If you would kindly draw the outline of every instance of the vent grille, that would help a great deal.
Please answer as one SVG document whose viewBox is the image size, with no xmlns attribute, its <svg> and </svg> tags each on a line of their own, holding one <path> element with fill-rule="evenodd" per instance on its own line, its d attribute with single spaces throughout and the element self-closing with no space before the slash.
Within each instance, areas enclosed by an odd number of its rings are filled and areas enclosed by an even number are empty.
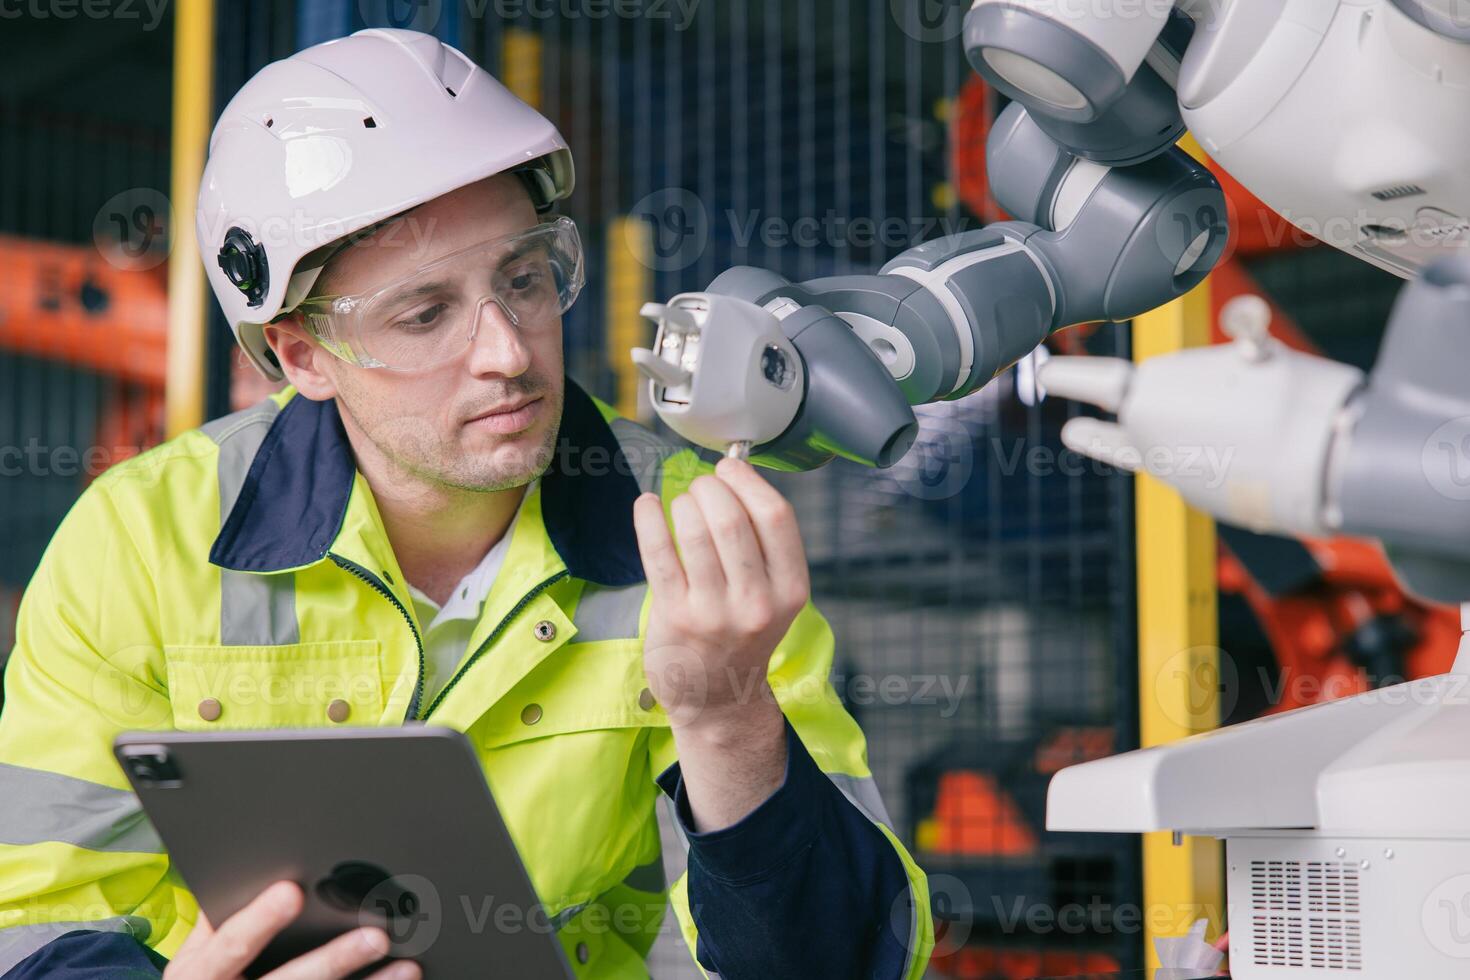
<svg viewBox="0 0 1470 980">
<path fill-rule="evenodd" d="M 1265 967 L 1299 968 L 1304 967 L 1351 971 L 1362 970 L 1362 941 L 1360 921 L 1360 887 L 1358 867 L 1346 862 L 1256 861 L 1251 862 L 1251 909 L 1254 965 Z"/>
<path fill-rule="evenodd" d="M 1392 185 L 1373 192 L 1371 196 L 1379 201 L 1383 202 L 1421 195 L 1427 192 L 1420 185 L 1408 184 Z"/>
</svg>

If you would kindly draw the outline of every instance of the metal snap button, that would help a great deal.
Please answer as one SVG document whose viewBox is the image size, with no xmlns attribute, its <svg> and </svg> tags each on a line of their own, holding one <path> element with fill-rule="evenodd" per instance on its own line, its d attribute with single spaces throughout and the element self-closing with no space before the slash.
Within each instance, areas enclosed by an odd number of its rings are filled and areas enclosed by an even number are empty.
<svg viewBox="0 0 1470 980">
<path fill-rule="evenodd" d="M 650 689 L 645 687 L 640 693 L 638 699 L 638 706 L 644 711 L 651 711 L 656 707 L 657 703 L 655 698 Z"/>
<path fill-rule="evenodd" d="M 205 698 L 199 702 L 197 709 L 199 717 L 206 722 L 212 722 L 217 720 L 221 717 L 222 711 L 222 706 L 220 701 L 214 698 Z"/>
<path fill-rule="evenodd" d="M 350 703 L 343 699 L 335 699 L 329 703 L 327 710 L 327 715 L 330 721 L 337 723 L 345 722 L 349 717 L 351 709 Z"/>
<path fill-rule="evenodd" d="M 537 622 L 534 628 L 534 634 L 537 639 L 543 642 L 548 642 L 554 639 L 557 632 L 555 624 L 549 620 L 544 620 Z"/>
<path fill-rule="evenodd" d="M 525 706 L 521 714 L 521 719 L 525 725 L 535 725 L 541 718 L 543 713 L 540 704 L 532 703 Z"/>
<path fill-rule="evenodd" d="M 590 953 L 588 946 L 586 942 L 579 942 L 575 949 L 576 957 L 579 963 L 585 964 L 589 961 Z"/>
</svg>

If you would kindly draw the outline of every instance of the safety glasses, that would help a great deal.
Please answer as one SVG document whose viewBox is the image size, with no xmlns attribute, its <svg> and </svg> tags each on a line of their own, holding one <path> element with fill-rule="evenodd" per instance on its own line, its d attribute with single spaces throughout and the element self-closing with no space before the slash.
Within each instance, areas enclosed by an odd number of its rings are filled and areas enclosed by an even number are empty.
<svg viewBox="0 0 1470 980">
<path fill-rule="evenodd" d="M 358 366 L 404 372 L 423 371 L 456 358 L 469 348 L 484 317 L 498 310 L 513 328 L 527 332 L 553 327 L 575 300 L 584 283 L 583 253 L 576 225 L 563 216 L 522 232 L 471 246 L 442 257 L 399 280 L 367 293 L 309 298 L 298 307 L 310 331 L 329 352 Z"/>
</svg>

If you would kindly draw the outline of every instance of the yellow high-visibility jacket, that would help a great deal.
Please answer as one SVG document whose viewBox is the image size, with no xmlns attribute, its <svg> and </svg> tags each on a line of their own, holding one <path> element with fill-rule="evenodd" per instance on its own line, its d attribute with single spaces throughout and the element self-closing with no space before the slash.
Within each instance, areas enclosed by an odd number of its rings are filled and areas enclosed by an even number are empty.
<svg viewBox="0 0 1470 980">
<path fill-rule="evenodd" d="M 415 718 L 460 730 L 469 737 L 534 884 L 579 977 L 640 977 L 669 895 L 684 935 L 705 968 L 725 976 L 918 978 L 934 942 L 925 878 L 895 837 L 868 771 L 864 738 L 827 681 L 834 653 L 831 629 L 809 603 L 771 659 L 770 680 L 788 721 L 789 764 L 784 786 L 734 829 L 692 834 L 667 716 L 648 694 L 641 653 L 650 600 L 630 516 L 639 490 L 658 491 L 667 506 L 708 464 L 613 412 L 569 381 L 557 456 L 526 500 L 464 661 L 435 698 L 424 698 L 419 624 L 369 487 L 355 465 L 336 407 L 284 392 L 109 469 L 85 491 L 56 533 L 22 602 L 0 721 L 0 973 L 20 963 L 19 976 L 104 976 L 73 964 L 129 955 L 155 966 L 178 948 L 199 913 L 110 751 L 115 735 L 127 731 L 402 724 Z M 686 854 L 660 856 L 659 800 L 685 833 Z M 614 906 L 652 910 L 640 916 L 606 914 Z M 670 885 L 663 860 L 688 871 Z M 402 833 L 432 833 L 434 814 L 422 822 Z"/>
</svg>

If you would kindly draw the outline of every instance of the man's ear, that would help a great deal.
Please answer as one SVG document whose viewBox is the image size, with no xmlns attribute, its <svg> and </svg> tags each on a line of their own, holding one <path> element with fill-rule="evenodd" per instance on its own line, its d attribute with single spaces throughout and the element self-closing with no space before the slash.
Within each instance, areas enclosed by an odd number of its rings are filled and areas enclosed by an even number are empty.
<svg viewBox="0 0 1470 980">
<path fill-rule="evenodd" d="M 288 382 L 296 388 L 300 394 L 312 400 L 324 401 L 337 396 L 337 386 L 325 369 L 326 359 L 332 357 L 309 334 L 297 316 L 293 315 L 263 327 L 265 339 L 279 362 Z"/>
</svg>

